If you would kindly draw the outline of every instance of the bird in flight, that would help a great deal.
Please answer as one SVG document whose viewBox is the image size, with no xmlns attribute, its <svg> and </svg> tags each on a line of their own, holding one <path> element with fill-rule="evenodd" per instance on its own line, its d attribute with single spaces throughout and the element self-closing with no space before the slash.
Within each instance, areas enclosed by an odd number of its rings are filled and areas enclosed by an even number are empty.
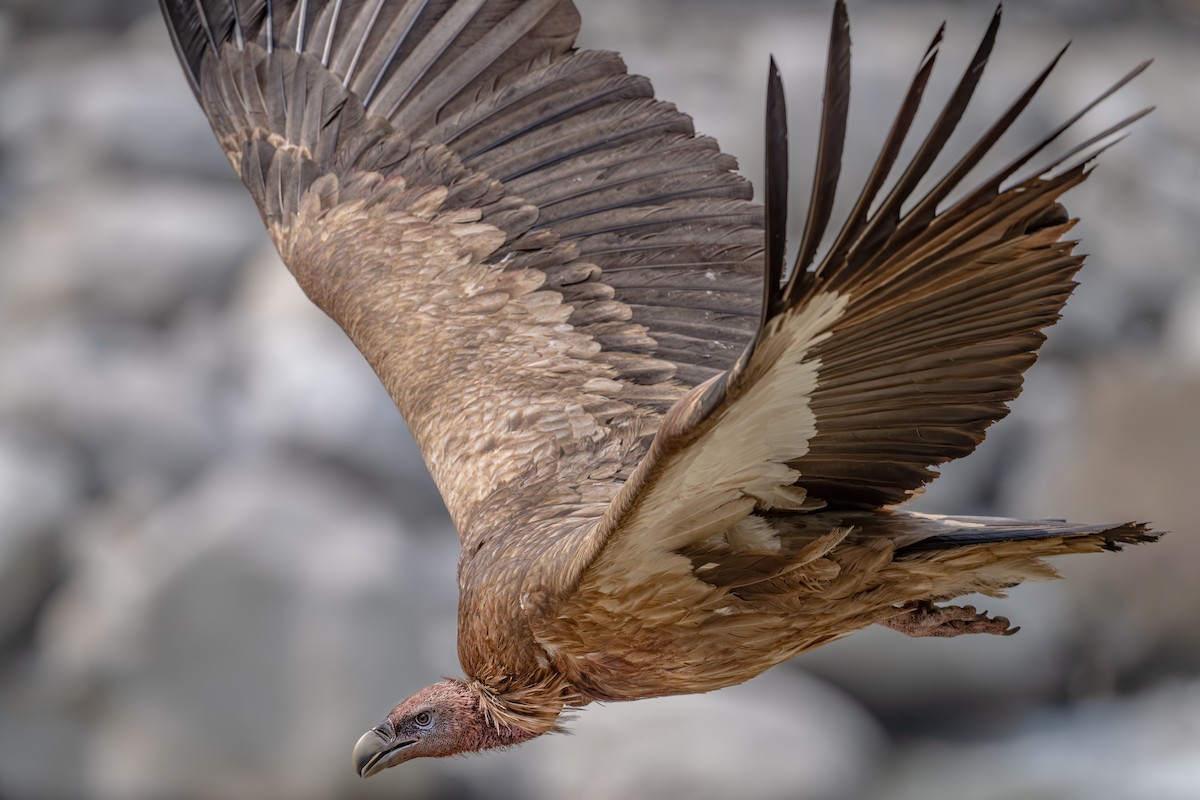
<svg viewBox="0 0 1200 800">
<path fill-rule="evenodd" d="M 1143 524 L 1094 525 L 924 514 L 896 509 L 936 476 L 936 466 L 971 452 L 1021 389 L 1021 378 L 1075 284 L 1074 223 L 1057 198 L 1086 179 L 1091 157 L 1146 111 L 1127 117 L 1056 158 L 1042 156 L 1046 146 L 1147 66 L 1141 65 L 983 182 L 965 180 L 1030 101 L 1063 53 L 1016 93 L 1010 108 L 942 175 L 930 170 L 964 113 L 995 43 L 1001 11 L 910 159 L 899 160 L 938 55 L 941 29 L 920 59 L 869 175 L 847 216 L 829 229 L 843 153 L 850 89 L 850 35 L 845 3 L 834 4 L 814 181 L 793 264 L 785 268 L 788 160 L 784 93 L 772 61 L 766 112 L 767 171 L 761 206 L 729 156 L 611 52 L 576 49 L 579 16 L 571 0 L 159 0 L 184 72 L 236 173 L 250 191 L 281 257 L 307 295 L 342 327 L 378 374 L 413 433 L 460 534 L 458 648 L 466 678 L 438 681 L 398 705 L 353 748 L 355 767 L 364 778 L 408 760 L 510 746 L 559 729 L 563 713 L 591 703 L 708 691 L 739 683 L 808 649 L 877 623 L 917 637 L 1013 632 L 1008 620 L 948 602 L 969 592 L 996 595 L 1025 580 L 1055 577 L 1045 556 L 1116 549 L 1157 537 Z"/>
</svg>

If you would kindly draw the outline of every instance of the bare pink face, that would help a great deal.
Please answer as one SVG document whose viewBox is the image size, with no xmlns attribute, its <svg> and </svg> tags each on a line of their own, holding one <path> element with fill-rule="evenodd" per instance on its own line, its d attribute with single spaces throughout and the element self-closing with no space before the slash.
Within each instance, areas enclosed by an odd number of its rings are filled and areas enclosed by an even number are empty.
<svg viewBox="0 0 1200 800">
<path fill-rule="evenodd" d="M 363 735 L 355 746 L 353 756 L 356 770 L 364 778 L 414 758 L 446 756 L 483 749 L 494 745 L 490 741 L 494 736 L 474 696 L 463 681 L 448 679 L 427 687 L 396 706 L 377 727 Z"/>
</svg>

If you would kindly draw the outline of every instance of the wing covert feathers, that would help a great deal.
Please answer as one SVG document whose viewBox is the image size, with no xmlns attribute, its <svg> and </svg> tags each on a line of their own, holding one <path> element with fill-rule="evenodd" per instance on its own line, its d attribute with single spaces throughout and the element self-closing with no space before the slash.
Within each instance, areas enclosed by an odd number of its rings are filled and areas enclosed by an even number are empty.
<svg viewBox="0 0 1200 800">
<path fill-rule="evenodd" d="M 835 4 L 828 58 L 816 167 L 803 236 L 785 295 L 792 303 L 803 289 L 805 277 L 823 237 L 831 215 L 839 177 L 847 127 L 850 95 L 850 35 L 848 15 L 844 1 L 840 0 Z"/>
</svg>

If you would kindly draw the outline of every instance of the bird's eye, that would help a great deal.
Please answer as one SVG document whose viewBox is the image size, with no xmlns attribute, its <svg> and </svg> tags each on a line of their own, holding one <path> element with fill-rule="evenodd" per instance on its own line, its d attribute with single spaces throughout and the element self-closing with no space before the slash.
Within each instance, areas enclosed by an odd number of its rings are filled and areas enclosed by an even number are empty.
<svg viewBox="0 0 1200 800">
<path fill-rule="evenodd" d="M 430 727 L 433 721 L 433 717 L 431 713 L 427 711 L 424 711 L 417 714 L 413 719 L 414 723 L 421 728 L 426 728 Z"/>
</svg>

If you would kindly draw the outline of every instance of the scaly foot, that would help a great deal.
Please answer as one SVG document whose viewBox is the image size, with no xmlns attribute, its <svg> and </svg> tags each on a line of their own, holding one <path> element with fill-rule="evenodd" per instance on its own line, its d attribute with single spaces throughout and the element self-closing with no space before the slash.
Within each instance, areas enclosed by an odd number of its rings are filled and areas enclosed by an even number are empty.
<svg viewBox="0 0 1200 800">
<path fill-rule="evenodd" d="M 1004 617 L 989 617 L 986 611 L 978 613 L 973 606 L 938 606 L 928 601 L 918 601 L 898 607 L 898 614 L 878 624 L 912 637 L 953 637 L 964 634 L 983 633 L 1008 636 L 1017 632 L 1020 627 L 1011 627 L 1010 621 Z"/>
</svg>

